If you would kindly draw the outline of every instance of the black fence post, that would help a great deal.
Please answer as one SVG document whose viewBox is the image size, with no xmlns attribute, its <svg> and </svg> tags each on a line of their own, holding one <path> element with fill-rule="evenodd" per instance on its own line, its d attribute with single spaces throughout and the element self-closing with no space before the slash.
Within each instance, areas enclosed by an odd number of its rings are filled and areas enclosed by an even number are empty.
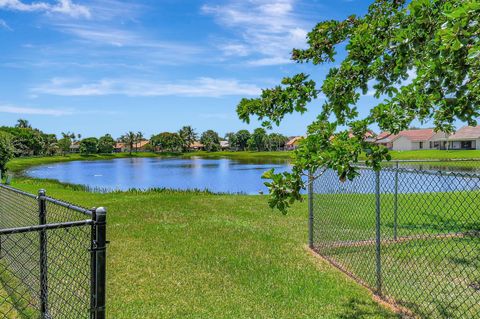
<svg viewBox="0 0 480 319">
<path fill-rule="evenodd" d="M 375 173 L 375 188 L 376 210 L 376 284 L 377 294 L 382 295 L 382 280 L 381 257 L 381 218 L 380 195 L 380 172 L 378 169 Z"/>
<path fill-rule="evenodd" d="M 48 265 L 47 242 L 47 235 L 46 230 L 42 230 L 39 232 L 40 254 L 39 260 L 40 272 L 40 310 L 42 319 L 49 319 L 48 298 Z M 38 193 L 39 219 L 39 225 L 43 225 L 47 224 L 47 215 L 46 202 L 45 198 L 46 194 L 45 190 L 41 189 Z"/>
<path fill-rule="evenodd" d="M 103 207 L 92 210 L 92 218 L 94 222 L 92 226 L 92 245 L 91 249 L 92 253 L 91 264 L 91 304 L 92 312 L 91 319 L 105 319 L 106 315 L 106 249 L 106 211 Z"/>
<path fill-rule="evenodd" d="M 310 170 L 308 174 L 308 198 L 309 220 L 309 246 L 312 250 L 314 246 L 313 224 L 314 222 L 314 211 L 313 202 L 314 190 L 313 183 L 314 181 L 313 172 Z"/>
</svg>

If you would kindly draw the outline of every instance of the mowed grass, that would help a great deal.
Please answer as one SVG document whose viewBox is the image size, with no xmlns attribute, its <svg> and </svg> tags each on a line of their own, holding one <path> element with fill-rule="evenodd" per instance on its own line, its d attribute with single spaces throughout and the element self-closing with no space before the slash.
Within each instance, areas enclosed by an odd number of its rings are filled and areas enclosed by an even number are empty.
<svg viewBox="0 0 480 319">
<path fill-rule="evenodd" d="M 294 206 L 288 215 L 284 216 L 268 208 L 266 196 L 217 195 L 189 192 L 135 192 L 100 194 L 79 191 L 77 187 L 67 186 L 51 181 L 24 179 L 14 179 L 13 186 L 35 193 L 39 188 L 47 188 L 48 195 L 89 207 L 102 205 L 108 207 L 108 238 L 111 242 L 108 249 L 108 318 L 115 318 L 393 318 L 397 316 L 374 302 L 369 292 L 338 271 L 309 252 L 305 245 L 307 241 L 307 206 L 305 202 Z"/>
<path fill-rule="evenodd" d="M 453 318 L 476 317 L 480 314 L 480 295 L 477 287 L 480 282 L 480 260 L 477 255 L 480 248 L 480 239 L 478 235 L 480 228 L 480 191 L 456 191 L 445 193 L 438 192 L 403 194 L 398 195 L 398 237 L 424 236 L 424 239 L 413 239 L 393 242 L 394 224 L 394 194 L 382 194 L 380 198 L 381 218 L 380 228 L 382 241 L 381 252 L 383 292 L 387 297 L 396 299 L 397 303 L 412 310 L 423 318 Z M 376 289 L 375 215 L 376 207 L 374 194 L 347 194 L 317 194 L 314 199 L 316 207 L 315 231 L 316 245 L 320 252 L 342 266 L 344 270 L 354 274 L 370 287 Z M 460 237 L 455 236 L 438 238 L 434 235 L 443 235 L 464 234 Z"/>
</svg>

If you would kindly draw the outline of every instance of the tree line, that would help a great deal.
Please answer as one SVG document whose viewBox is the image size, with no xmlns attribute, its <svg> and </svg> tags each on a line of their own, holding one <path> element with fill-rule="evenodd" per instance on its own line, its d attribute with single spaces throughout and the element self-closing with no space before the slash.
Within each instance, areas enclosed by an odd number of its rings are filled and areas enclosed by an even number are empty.
<svg viewBox="0 0 480 319">
<path fill-rule="evenodd" d="M 194 150 L 204 150 L 208 152 L 214 152 L 222 150 L 237 151 L 276 151 L 283 150 L 289 138 L 277 133 L 268 133 L 264 128 L 258 128 L 251 132 L 247 130 L 240 130 L 236 132 L 230 132 L 222 137 L 213 130 L 207 130 L 199 135 L 192 126 L 184 126 L 176 132 L 164 132 L 151 136 L 150 140 L 145 145 L 146 140 L 142 132 L 128 132 L 115 140 L 109 133 L 99 138 L 93 137 L 82 138 L 81 134 L 76 134 L 72 132 L 62 132 L 60 139 L 54 134 L 49 134 L 31 126 L 27 120 L 19 119 L 14 127 L 4 126 L 0 128 L 0 173 L 5 174 L 6 164 L 13 157 L 65 155 L 73 151 L 72 145 L 78 145 L 75 149 L 82 154 L 106 154 L 115 152 L 117 143 L 123 143 L 122 150 L 131 153 L 140 149 L 155 152 L 186 152 Z"/>
</svg>

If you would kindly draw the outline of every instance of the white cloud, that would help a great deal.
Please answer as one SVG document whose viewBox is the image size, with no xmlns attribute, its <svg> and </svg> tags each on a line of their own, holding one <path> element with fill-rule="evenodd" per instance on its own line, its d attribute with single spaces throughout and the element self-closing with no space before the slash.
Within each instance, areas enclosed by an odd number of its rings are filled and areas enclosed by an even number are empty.
<svg viewBox="0 0 480 319">
<path fill-rule="evenodd" d="M 258 66 L 290 63 L 290 55 L 292 48 L 305 48 L 307 31 L 310 27 L 301 17 L 294 12 L 295 0 L 249 0 L 247 1 L 231 1 L 225 5 L 206 5 L 202 6 L 202 12 L 214 16 L 219 24 L 237 33 L 239 40 L 233 41 L 227 40 L 219 45 L 225 55 L 250 56 L 249 64 Z"/>
<path fill-rule="evenodd" d="M 249 84 L 241 83 L 234 79 L 218 79 L 204 77 L 189 81 L 168 82 L 128 79 L 103 79 L 99 81 L 91 82 L 84 82 L 74 79 L 54 78 L 49 83 L 33 88 L 32 92 L 38 94 L 46 94 L 62 96 L 92 96 L 121 95 L 138 97 L 161 96 L 178 96 L 201 97 L 217 97 L 233 95 L 250 96 L 254 96 L 260 94 L 260 88 L 255 85 Z"/>
<path fill-rule="evenodd" d="M 39 2 L 25 3 L 19 0 L 0 0 L 0 9 L 12 10 L 13 11 L 36 12 L 42 12 L 50 14 L 56 13 L 65 15 L 76 18 L 90 18 L 91 14 L 90 10 L 85 6 L 76 4 L 71 1 L 73 0 L 56 0 L 55 4 L 44 2 Z"/>
<path fill-rule="evenodd" d="M 0 113 L 9 113 L 23 115 L 40 115 L 59 116 L 72 115 L 74 111 L 68 110 L 57 109 L 45 108 L 39 108 L 23 107 L 7 105 L 0 105 Z"/>
<path fill-rule="evenodd" d="M 9 31 L 13 31 L 13 29 L 2 19 L 0 19 L 0 29 L 2 29 L 2 28 L 7 30 Z"/>
</svg>

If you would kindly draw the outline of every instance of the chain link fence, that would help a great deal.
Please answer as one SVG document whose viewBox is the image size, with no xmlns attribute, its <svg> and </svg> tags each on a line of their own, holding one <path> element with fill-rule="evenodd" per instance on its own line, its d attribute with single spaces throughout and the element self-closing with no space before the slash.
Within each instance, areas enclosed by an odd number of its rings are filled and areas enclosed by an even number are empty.
<svg viewBox="0 0 480 319">
<path fill-rule="evenodd" d="M 100 319 L 105 318 L 105 286 L 106 214 L 103 208 L 89 210 L 48 197 L 42 189 L 37 196 L 0 184 L 0 318 L 40 318 L 44 319 L 65 318 L 81 318 Z"/>
<path fill-rule="evenodd" d="M 480 161 L 418 162 L 389 163 L 379 171 L 360 166 L 360 175 L 352 181 L 340 182 L 335 172 L 327 170 L 315 178 L 311 177 L 310 193 L 310 246 L 328 261 L 389 302 L 394 304 L 407 316 L 426 318 L 480 318 Z"/>
</svg>

